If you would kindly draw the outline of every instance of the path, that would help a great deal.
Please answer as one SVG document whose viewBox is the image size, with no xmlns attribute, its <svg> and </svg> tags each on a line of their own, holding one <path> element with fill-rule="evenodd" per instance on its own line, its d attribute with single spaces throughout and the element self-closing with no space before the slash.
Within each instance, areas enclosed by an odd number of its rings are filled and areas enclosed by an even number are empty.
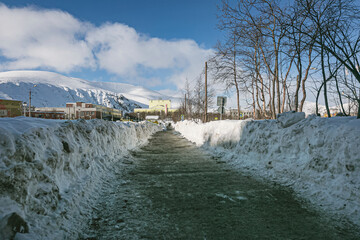
<svg viewBox="0 0 360 240">
<path fill-rule="evenodd" d="M 108 190 L 95 209 L 96 216 L 92 219 L 89 234 L 94 237 L 88 239 L 352 239 L 350 233 L 325 223 L 318 214 L 310 211 L 305 208 L 296 200 L 291 192 L 278 186 L 262 183 L 250 177 L 226 168 L 226 164 L 213 159 L 204 152 L 172 131 L 157 132 L 147 145 L 122 162 L 127 165 L 126 172 L 114 169 L 114 179 L 105 186 Z"/>
</svg>

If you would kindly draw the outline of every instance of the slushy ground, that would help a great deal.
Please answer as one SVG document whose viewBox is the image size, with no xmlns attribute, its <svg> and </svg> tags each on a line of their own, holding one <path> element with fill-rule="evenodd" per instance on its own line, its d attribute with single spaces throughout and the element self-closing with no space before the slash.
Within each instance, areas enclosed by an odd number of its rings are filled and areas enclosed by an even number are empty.
<svg viewBox="0 0 360 240">
<path fill-rule="evenodd" d="M 221 159 L 214 159 L 202 150 L 172 131 L 163 131 L 155 134 L 147 146 L 129 156 L 121 163 L 127 165 L 126 169 L 114 166 L 114 172 L 109 174 L 109 179 L 102 189 L 103 195 L 94 208 L 94 216 L 89 222 L 89 229 L 83 235 L 88 239 L 358 239 L 358 235 L 348 228 L 340 226 L 335 222 L 308 207 L 305 203 L 295 197 L 291 190 L 271 183 L 265 183 L 245 174 L 229 169 Z"/>
</svg>

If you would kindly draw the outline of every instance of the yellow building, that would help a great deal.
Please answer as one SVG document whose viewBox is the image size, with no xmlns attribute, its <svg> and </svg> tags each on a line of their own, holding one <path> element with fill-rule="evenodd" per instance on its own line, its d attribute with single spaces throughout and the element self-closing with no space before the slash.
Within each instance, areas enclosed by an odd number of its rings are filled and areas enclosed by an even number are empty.
<svg viewBox="0 0 360 240">
<path fill-rule="evenodd" d="M 21 101 L 9 100 L 4 100 L 0 99 L 0 117 L 14 117 L 21 116 L 22 114 L 22 103 Z"/>
<path fill-rule="evenodd" d="M 147 112 L 158 112 L 162 111 L 166 113 L 170 112 L 174 112 L 178 109 L 171 109 L 171 100 L 150 100 L 149 103 L 149 108 L 138 108 L 134 109 L 135 114 L 136 113 Z"/>
</svg>

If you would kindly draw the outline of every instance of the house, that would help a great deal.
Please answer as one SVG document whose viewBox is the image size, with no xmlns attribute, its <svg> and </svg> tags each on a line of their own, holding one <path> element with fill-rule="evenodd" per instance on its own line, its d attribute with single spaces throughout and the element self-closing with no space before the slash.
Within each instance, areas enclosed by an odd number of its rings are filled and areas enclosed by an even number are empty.
<svg viewBox="0 0 360 240">
<path fill-rule="evenodd" d="M 34 109 L 36 110 L 31 112 L 31 117 L 37 118 L 52 119 L 66 119 L 66 116 L 64 111 L 62 110 L 65 108 L 36 108 Z M 28 113 L 25 114 L 28 116 Z"/>
<path fill-rule="evenodd" d="M 226 114 L 229 114 L 231 119 L 236 119 L 240 118 L 238 116 L 238 109 L 229 109 L 230 110 L 226 111 Z M 244 111 L 240 110 L 240 117 L 241 119 L 246 118 L 252 118 L 253 116 L 253 112 L 251 111 Z"/>
<path fill-rule="evenodd" d="M 35 108 L 35 110 L 31 112 L 31 116 L 33 117 L 51 119 L 84 119 L 88 120 L 93 119 L 120 120 L 122 116 L 122 111 L 117 109 L 107 107 L 100 105 L 90 103 L 78 102 L 73 103 L 66 103 L 66 107 L 43 107 Z M 28 113 L 25 114 L 28 116 Z"/>
<path fill-rule="evenodd" d="M 79 118 L 86 119 L 93 119 L 97 118 L 97 109 L 95 105 L 95 104 L 81 102 L 77 102 L 75 103 L 66 103 L 65 114 L 66 112 L 66 118 L 71 119 L 81 119 Z M 99 113 L 99 118 L 101 118 L 101 116 Z"/>
<path fill-rule="evenodd" d="M 20 101 L 12 100 L 8 100 L 0 99 L 0 117 L 14 117 L 21 116 L 22 114 L 22 107 L 23 109 L 22 102 Z"/>
<path fill-rule="evenodd" d="M 100 105 L 89 103 L 79 102 L 75 102 L 77 103 L 67 103 L 66 106 L 65 110 L 66 118 L 71 119 L 96 119 L 117 120 L 121 119 L 122 115 L 122 111 L 117 109 L 107 107 Z"/>
<path fill-rule="evenodd" d="M 171 100 L 150 100 L 149 103 L 149 108 L 135 108 L 134 111 L 135 113 L 139 113 L 146 112 L 144 113 L 159 112 L 163 112 L 166 114 L 170 112 L 174 112 L 178 110 L 176 109 L 171 109 Z"/>
</svg>

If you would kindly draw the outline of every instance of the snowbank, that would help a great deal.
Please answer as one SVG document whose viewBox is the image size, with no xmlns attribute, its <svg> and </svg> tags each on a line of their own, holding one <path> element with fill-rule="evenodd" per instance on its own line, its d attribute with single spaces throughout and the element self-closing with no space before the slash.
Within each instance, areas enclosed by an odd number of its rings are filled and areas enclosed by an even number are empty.
<svg viewBox="0 0 360 240">
<path fill-rule="evenodd" d="M 16 237 L 22 239 L 59 239 L 74 238 L 84 223 L 80 220 L 89 218 L 89 207 L 85 207 L 95 190 L 100 186 L 102 179 L 107 173 L 129 150 L 144 144 L 153 133 L 162 129 L 157 125 L 145 122 L 140 124 L 122 123 L 116 123 L 99 120 L 83 121 L 61 121 L 24 118 L 20 117 L 14 119 L 4 118 L 0 120 L 0 235 L 0 239 L 5 239 L 13 232 L 5 227 L 7 223 L 11 228 L 22 219 L 26 222 L 17 227 L 26 233 L 26 226 L 31 234 L 17 234 Z M 11 215 L 14 211 L 17 215 Z"/>
<path fill-rule="evenodd" d="M 175 129 L 188 139 L 211 150 L 215 154 L 226 159 L 228 163 L 239 169 L 251 172 L 255 175 L 273 180 L 287 186 L 291 186 L 299 196 L 309 200 L 312 204 L 334 214 L 341 219 L 349 220 L 360 226 L 360 143 L 359 139 L 360 133 L 360 120 L 352 117 L 337 117 L 329 119 L 316 117 L 312 115 L 307 118 L 301 113 L 287 113 L 279 116 L 277 120 L 269 120 L 255 121 L 251 120 L 241 121 L 221 121 L 198 124 L 188 121 L 180 122 L 174 125 Z"/>
</svg>

